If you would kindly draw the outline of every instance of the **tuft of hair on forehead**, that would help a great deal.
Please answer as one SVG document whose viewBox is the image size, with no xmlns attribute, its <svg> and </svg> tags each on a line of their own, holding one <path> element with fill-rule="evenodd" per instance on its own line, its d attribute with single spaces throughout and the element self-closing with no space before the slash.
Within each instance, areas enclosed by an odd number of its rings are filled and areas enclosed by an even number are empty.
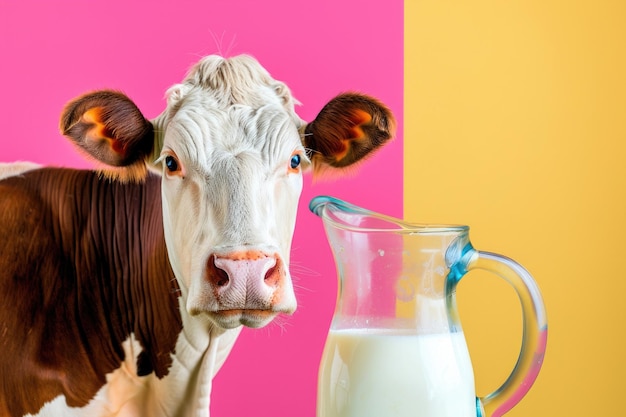
<svg viewBox="0 0 626 417">
<path fill-rule="evenodd" d="M 226 85 L 248 85 L 252 87 L 255 85 L 268 85 L 275 81 L 270 75 L 268 71 L 255 59 L 251 56 L 247 55 L 239 55 L 234 57 L 228 58 L 217 55 L 209 55 L 199 60 L 189 71 L 184 81 L 195 85 L 214 90 L 222 89 Z"/>
<path fill-rule="evenodd" d="M 294 106 L 299 103 L 295 100 L 286 84 L 273 78 L 265 68 L 252 56 L 244 54 L 228 58 L 216 55 L 211 55 L 203 58 L 192 67 L 182 83 L 216 92 L 215 96 L 222 105 L 227 106 L 235 104 L 244 104 L 256 108 L 266 105 L 274 99 L 296 118 Z"/>
</svg>

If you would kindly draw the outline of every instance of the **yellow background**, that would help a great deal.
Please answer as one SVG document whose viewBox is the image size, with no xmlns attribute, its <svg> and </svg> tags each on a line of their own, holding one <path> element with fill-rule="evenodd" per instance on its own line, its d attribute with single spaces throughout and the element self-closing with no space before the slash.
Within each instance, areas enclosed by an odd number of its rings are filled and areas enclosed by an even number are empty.
<svg viewBox="0 0 626 417">
<path fill-rule="evenodd" d="M 524 265 L 536 278 L 545 299 L 549 325 L 548 348 L 542 372 L 528 395 L 508 416 L 624 416 L 626 389 L 626 146 L 626 0 L 571 1 L 486 1 L 405 0 L 405 218 L 417 221 L 463 223 L 471 226 L 470 238 L 477 249 L 503 253 Z M 461 283 L 458 295 L 461 315 L 473 359 L 478 394 L 483 396 L 501 384 L 516 361 L 520 340 L 520 309 L 510 286 L 483 272 L 471 272 Z"/>
</svg>

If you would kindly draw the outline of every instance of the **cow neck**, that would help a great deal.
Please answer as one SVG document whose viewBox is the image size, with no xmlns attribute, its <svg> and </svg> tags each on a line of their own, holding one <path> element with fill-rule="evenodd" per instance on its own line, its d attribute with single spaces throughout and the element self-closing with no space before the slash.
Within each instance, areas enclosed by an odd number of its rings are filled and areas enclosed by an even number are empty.
<svg viewBox="0 0 626 417">
<path fill-rule="evenodd" d="M 91 202 L 99 212 L 97 216 L 90 216 L 90 226 L 94 232 L 86 234 L 86 240 L 101 241 L 96 244 L 109 261 L 110 269 L 103 277 L 114 283 L 108 303 L 120 312 L 118 319 L 124 330 L 120 336 L 122 340 L 132 332 L 144 349 L 137 359 L 138 375 L 142 376 L 154 372 L 159 377 L 166 375 L 171 364 L 174 348 L 182 326 L 178 305 L 179 290 L 172 270 L 169 263 L 164 239 L 161 200 L 160 176 L 151 175 L 142 183 L 123 184 L 93 177 L 95 199 Z M 111 239 L 100 240 L 107 234 L 100 231 L 107 229 L 112 232 Z M 109 287 L 105 281 L 103 287 Z"/>
<path fill-rule="evenodd" d="M 124 184 L 106 179 L 91 171 L 63 170 L 61 176 L 66 177 L 67 199 L 61 199 L 58 204 L 60 238 L 66 254 L 74 257 L 77 295 L 85 300 L 77 302 L 78 313 L 90 350 L 102 342 L 101 336 L 94 334 L 95 328 L 110 335 L 114 351 L 123 359 L 122 343 L 132 335 L 143 348 L 137 359 L 137 370 L 139 377 L 154 372 L 160 378 L 166 375 L 171 364 L 176 342 L 182 327 L 178 302 L 179 290 L 167 256 L 163 232 L 161 204 L 160 177 L 150 174 L 145 182 Z M 63 225 L 63 219 L 75 215 L 75 225 Z"/>
</svg>

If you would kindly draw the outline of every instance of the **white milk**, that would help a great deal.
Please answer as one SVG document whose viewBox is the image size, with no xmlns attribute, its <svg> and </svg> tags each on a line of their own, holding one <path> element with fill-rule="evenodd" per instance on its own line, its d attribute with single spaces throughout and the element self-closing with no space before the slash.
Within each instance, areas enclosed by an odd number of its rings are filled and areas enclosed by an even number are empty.
<svg viewBox="0 0 626 417">
<path fill-rule="evenodd" d="M 476 417 L 474 380 L 469 355 L 463 333 L 434 334 L 422 335 L 393 333 L 393 330 L 352 330 L 330 331 L 321 364 L 318 391 L 317 417 Z"/>
</svg>

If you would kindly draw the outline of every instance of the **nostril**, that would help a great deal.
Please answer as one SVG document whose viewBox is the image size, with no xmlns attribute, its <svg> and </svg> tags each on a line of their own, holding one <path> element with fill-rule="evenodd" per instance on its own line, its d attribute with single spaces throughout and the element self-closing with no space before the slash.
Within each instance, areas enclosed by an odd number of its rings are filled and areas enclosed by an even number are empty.
<svg viewBox="0 0 626 417">
<path fill-rule="evenodd" d="M 207 265 L 208 275 L 208 279 L 214 287 L 222 287 L 226 286 L 230 282 L 230 278 L 228 273 L 220 263 L 218 258 L 213 255 L 208 259 Z"/>
<path fill-rule="evenodd" d="M 216 275 L 216 279 L 215 281 L 216 285 L 220 287 L 224 286 L 228 284 L 230 280 L 227 272 L 222 269 L 218 267 L 216 267 L 215 271 Z"/>
<path fill-rule="evenodd" d="M 265 284 L 272 287 L 276 287 L 279 284 L 280 278 L 279 270 L 278 265 L 273 265 L 275 266 L 270 267 L 265 274 L 264 280 Z"/>
</svg>

